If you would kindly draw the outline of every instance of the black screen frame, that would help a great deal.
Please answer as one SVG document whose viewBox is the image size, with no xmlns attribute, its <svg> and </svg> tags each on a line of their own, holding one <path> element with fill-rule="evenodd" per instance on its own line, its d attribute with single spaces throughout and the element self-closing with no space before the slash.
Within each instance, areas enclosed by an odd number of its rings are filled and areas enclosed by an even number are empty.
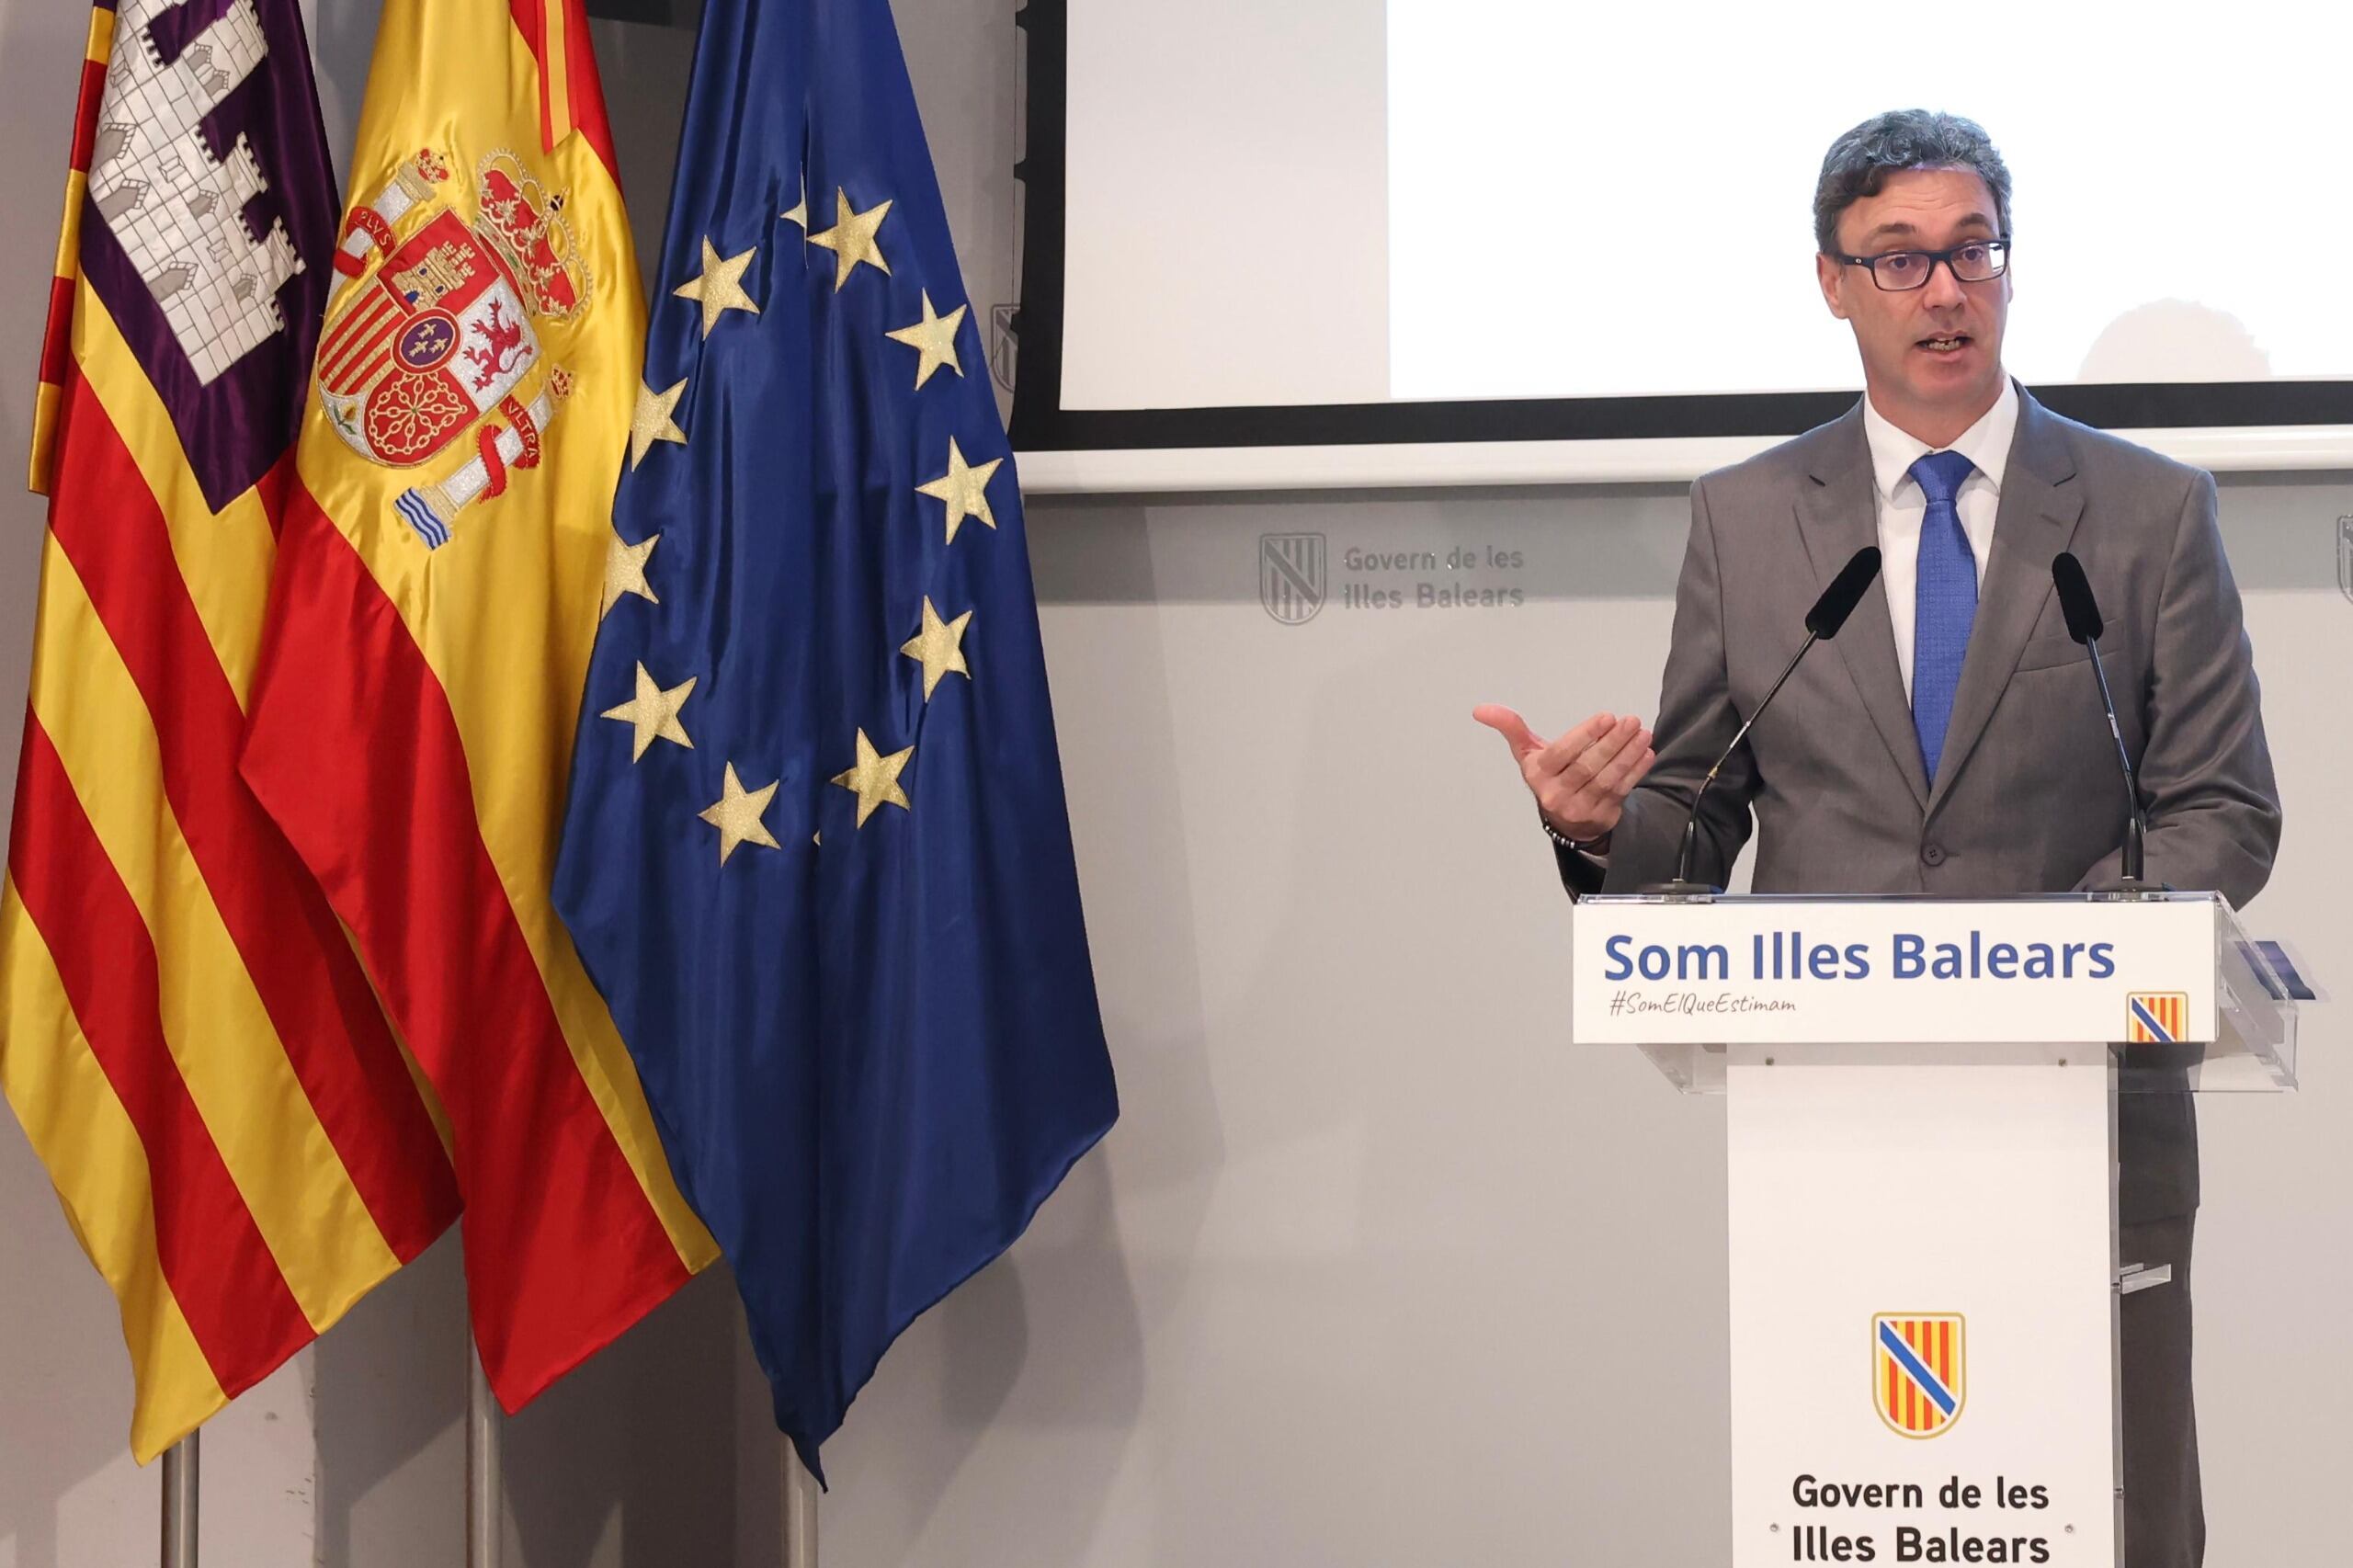
<svg viewBox="0 0 2353 1568">
<path fill-rule="evenodd" d="M 1576 398 L 1528 398 L 1117 410 L 1067 410 L 1061 405 L 1064 300 L 1069 0 L 1028 0 L 1015 18 L 1026 40 L 1024 153 L 1015 170 L 1022 199 L 1019 301 L 1013 323 L 1017 357 L 1009 438 L 1019 452 L 1791 437 L 1839 416 L 1856 404 L 1857 391 Z M 2063 415 L 2101 429 L 2273 428 L 2353 425 L 2353 380 L 2040 384 L 2029 388 L 2040 402 Z"/>
</svg>

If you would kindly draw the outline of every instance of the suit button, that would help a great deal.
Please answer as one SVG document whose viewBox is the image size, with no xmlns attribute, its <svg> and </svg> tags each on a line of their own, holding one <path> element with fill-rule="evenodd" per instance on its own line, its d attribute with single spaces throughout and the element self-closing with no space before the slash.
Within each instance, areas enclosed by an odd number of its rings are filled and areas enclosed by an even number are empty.
<svg viewBox="0 0 2353 1568">
<path fill-rule="evenodd" d="M 1947 858 L 1946 852 L 1942 846 L 1932 842 L 1925 845 L 1920 852 L 1923 862 L 1932 867 L 1941 865 Z"/>
</svg>

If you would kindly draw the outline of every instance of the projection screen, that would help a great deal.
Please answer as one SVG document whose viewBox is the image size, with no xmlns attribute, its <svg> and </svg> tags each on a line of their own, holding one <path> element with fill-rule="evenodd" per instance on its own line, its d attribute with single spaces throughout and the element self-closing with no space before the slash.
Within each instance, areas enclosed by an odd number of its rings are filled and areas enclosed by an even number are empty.
<svg viewBox="0 0 2353 1568">
<path fill-rule="evenodd" d="M 2264 0 L 2217 9 L 2159 3 L 2122 15 L 2092 0 L 1986 0 L 1956 18 L 1935 6 L 1810 14 L 1711 0 L 1669 7 L 1508 0 L 1033 0 L 1024 11 L 1027 119 L 1016 442 L 1032 489 L 1685 478 L 1837 415 L 1862 385 L 1850 329 L 1829 314 L 1814 281 L 1810 201 L 1823 153 L 1837 132 L 1889 107 L 1941 107 L 1984 124 L 2015 176 L 2007 368 L 2058 411 L 2213 468 L 2353 467 L 2353 316 L 2326 303 L 2353 244 L 2353 204 L 2341 196 L 2353 138 L 2335 76 L 2353 49 L 2353 10 Z"/>
</svg>

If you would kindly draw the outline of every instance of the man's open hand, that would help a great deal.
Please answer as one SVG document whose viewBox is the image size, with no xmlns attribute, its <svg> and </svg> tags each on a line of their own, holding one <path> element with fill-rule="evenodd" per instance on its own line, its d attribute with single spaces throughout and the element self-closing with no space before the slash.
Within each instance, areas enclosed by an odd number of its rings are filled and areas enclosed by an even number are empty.
<svg viewBox="0 0 2353 1568">
<path fill-rule="evenodd" d="M 1596 839 L 1612 831 L 1620 818 L 1624 801 L 1654 762 L 1651 733 L 1634 717 L 1597 713 L 1547 743 L 1531 732 L 1518 712 L 1499 705 L 1486 704 L 1473 709 L 1472 718 L 1503 734 L 1546 819 L 1563 836 L 1580 840 Z"/>
</svg>

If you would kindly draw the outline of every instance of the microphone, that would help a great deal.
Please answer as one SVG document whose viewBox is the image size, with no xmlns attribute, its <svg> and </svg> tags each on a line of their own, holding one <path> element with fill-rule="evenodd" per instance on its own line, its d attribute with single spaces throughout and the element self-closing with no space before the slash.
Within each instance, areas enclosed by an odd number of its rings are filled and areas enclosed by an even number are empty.
<svg viewBox="0 0 2353 1568">
<path fill-rule="evenodd" d="M 1695 793 L 1681 840 L 1676 875 L 1671 881 L 1650 884 L 1639 890 L 1646 893 L 1682 896 L 1721 893 L 1722 888 L 1691 881 L 1690 874 L 1696 846 L 1697 816 L 1701 801 L 1729 758 L 1815 642 L 1836 637 L 1881 571 L 1881 554 L 1876 546 L 1864 546 L 1852 556 L 1807 612 L 1804 620 L 1808 635 L 1756 710 L 1742 725 L 1706 774 Z"/>
<path fill-rule="evenodd" d="M 2121 855 L 2122 880 L 2127 892 L 2143 892 L 2143 854 L 2146 822 L 2138 793 L 2133 767 L 2125 746 L 2097 642 L 2105 626 L 2090 585 L 2077 557 L 2063 551 L 2053 559 L 2051 572 L 2070 637 L 2088 650 L 2106 718 L 2116 747 L 2128 800 L 2129 821 Z"/>
<path fill-rule="evenodd" d="M 1804 622 L 1810 633 L 1809 647 L 1813 638 L 1829 639 L 1836 635 L 1881 570 L 1881 557 L 1877 546 L 1866 546 L 1856 552 L 1809 610 Z"/>
</svg>

